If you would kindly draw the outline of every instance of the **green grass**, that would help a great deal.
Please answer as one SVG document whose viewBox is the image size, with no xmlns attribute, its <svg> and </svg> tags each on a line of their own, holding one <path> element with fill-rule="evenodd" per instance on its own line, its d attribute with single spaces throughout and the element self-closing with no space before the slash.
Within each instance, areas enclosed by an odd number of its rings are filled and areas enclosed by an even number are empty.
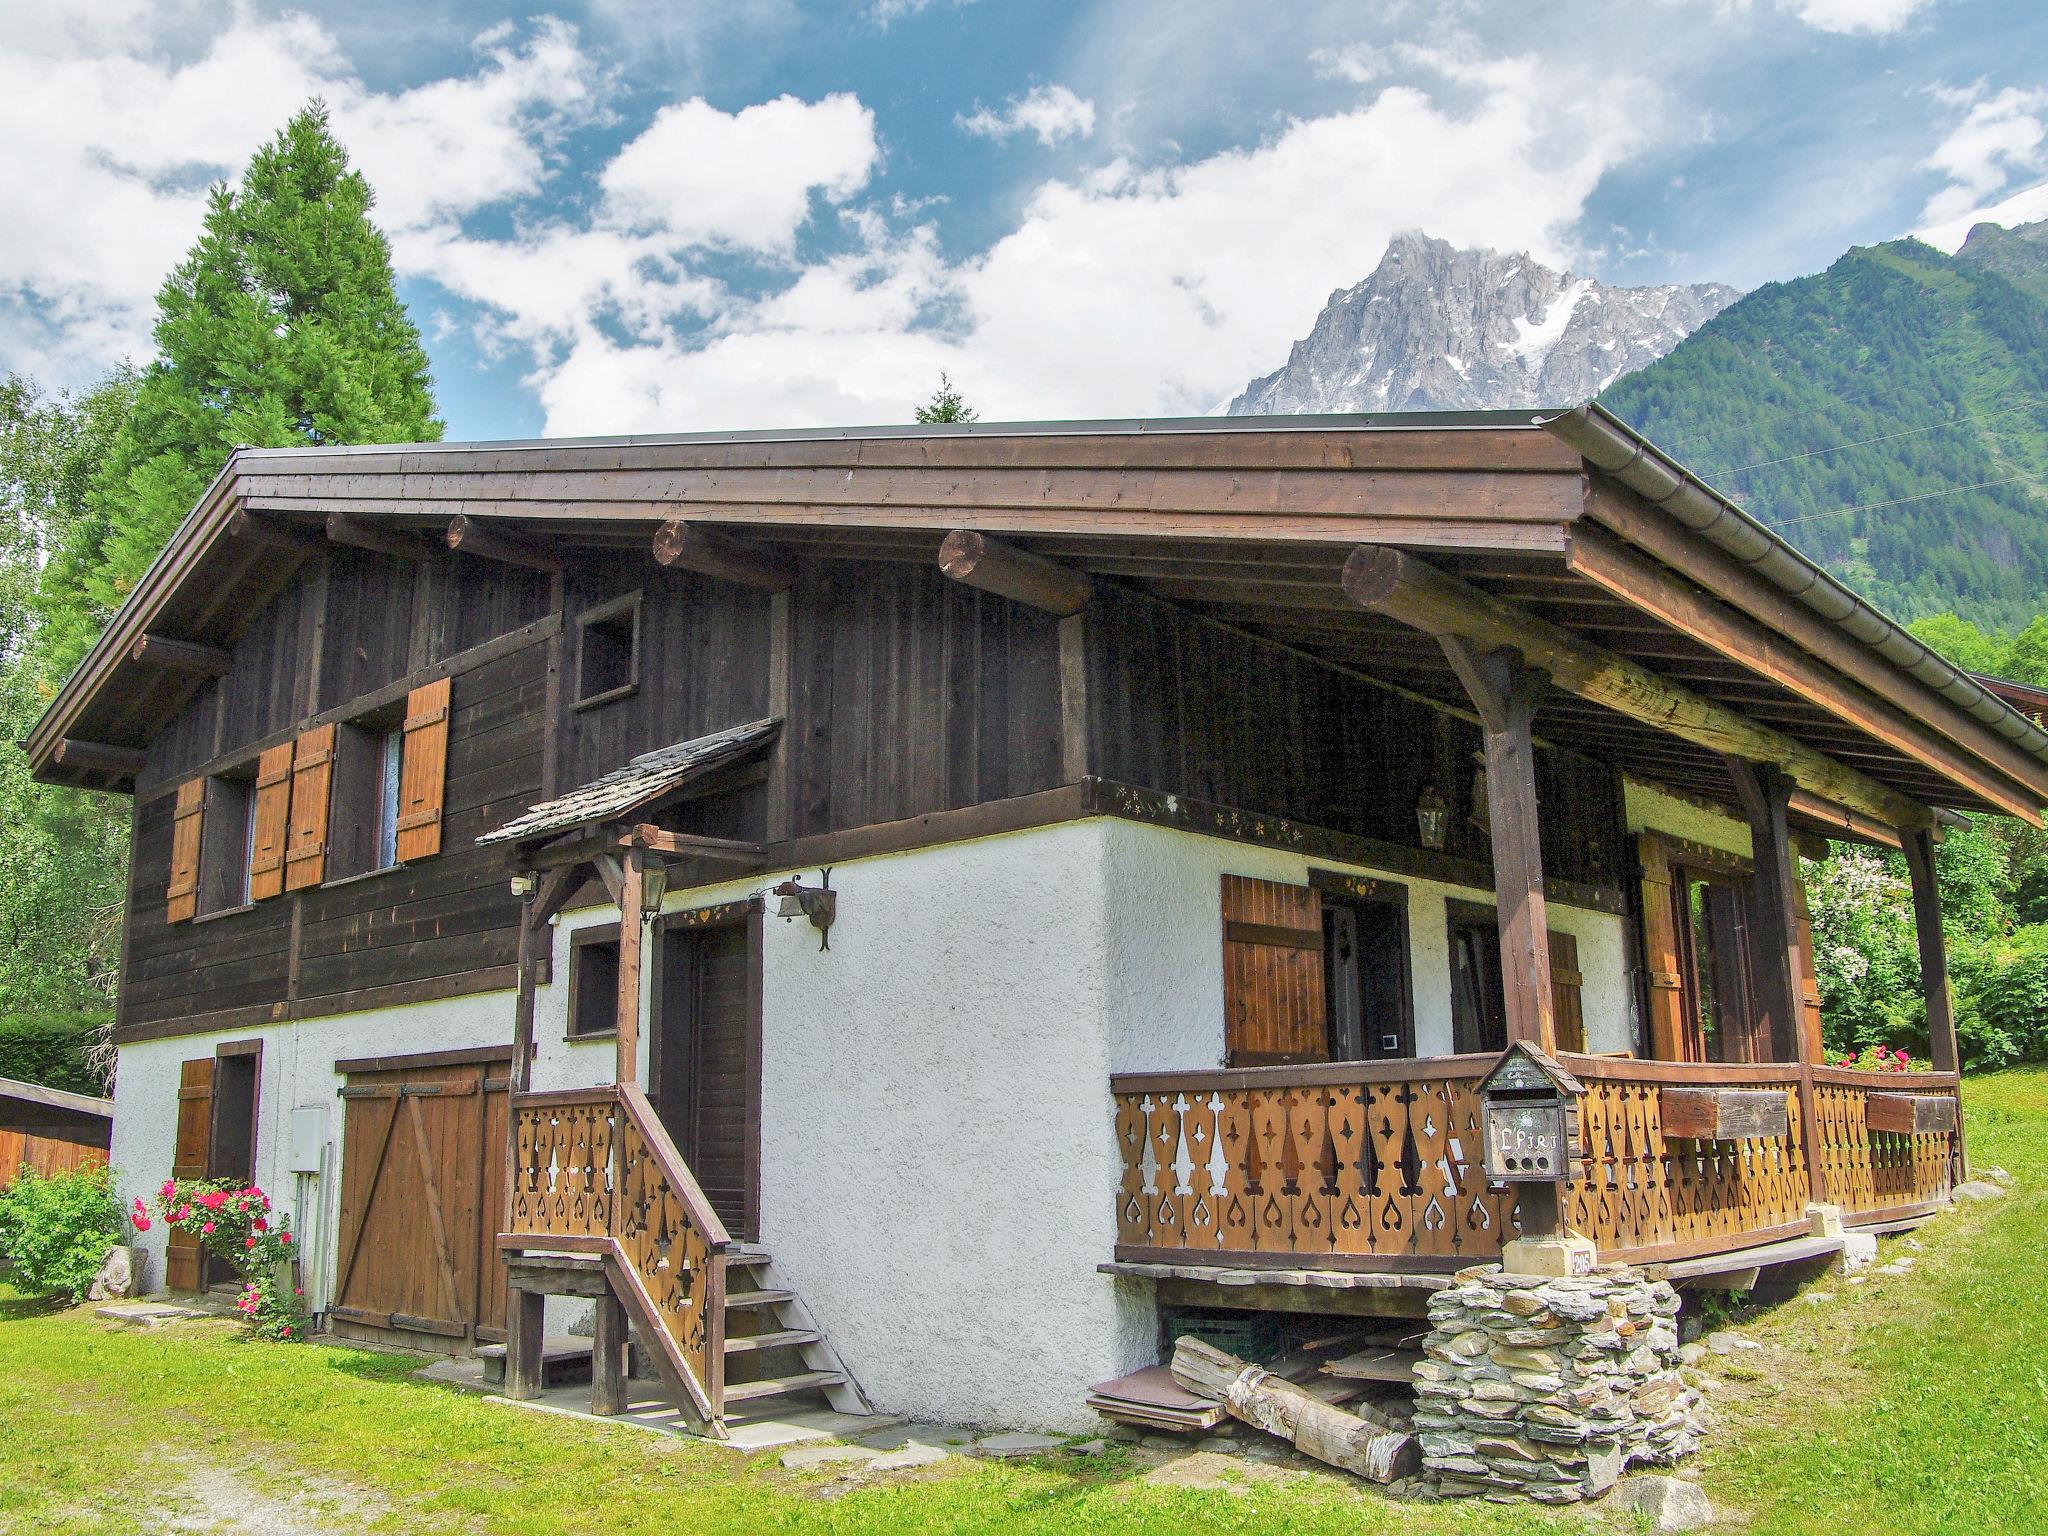
<svg viewBox="0 0 2048 1536">
<path fill-rule="evenodd" d="M 480 1532 L 976 1532 L 1291 1533 L 1581 1532 L 1584 1514 L 1393 1503 L 1333 1476 L 1281 1476 L 1248 1468 L 1229 1489 L 1155 1487 L 1130 1455 L 1000 1465 L 959 1461 L 904 1479 L 840 1482 L 835 1471 L 787 1473 L 776 1459 L 519 1410 L 410 1380 L 411 1361 L 344 1349 L 253 1345 L 222 1324 L 134 1334 L 0 1291 L 0 1532 L 104 1532 L 155 1529 L 166 1507 L 185 1517 L 251 1500 L 244 1526 Z M 1826 1280 L 1833 1302 L 1795 1302 L 1733 1322 L 1765 1347 L 1712 1373 L 1721 1419 L 1700 1470 L 1729 1528 L 1761 1532 L 2016 1532 L 2038 1529 L 2048 1501 L 2048 1294 L 2038 1260 L 2048 1223 L 2048 1072 L 1975 1079 L 1966 1090 L 1973 1160 L 2009 1168 L 2020 1184 L 2006 1200 L 1960 1212 L 1924 1229 L 1912 1272 L 1854 1287 Z"/>
</svg>

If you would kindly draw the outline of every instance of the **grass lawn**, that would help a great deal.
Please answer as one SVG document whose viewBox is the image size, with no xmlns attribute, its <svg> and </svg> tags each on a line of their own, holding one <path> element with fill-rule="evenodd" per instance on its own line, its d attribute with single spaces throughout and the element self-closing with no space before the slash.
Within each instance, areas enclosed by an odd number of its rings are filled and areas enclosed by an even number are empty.
<svg viewBox="0 0 2048 1536">
<path fill-rule="evenodd" d="M 1244 1466 L 1226 1487 L 1163 1487 L 1128 1453 L 1012 1464 L 951 1461 L 927 1472 L 871 1482 L 783 1470 L 773 1453 L 749 1459 L 716 1447 L 528 1412 L 409 1380 L 410 1361 L 336 1348 L 251 1345 L 222 1323 L 149 1334 L 106 1329 L 86 1311 L 65 1312 L 0 1292 L 0 1531 L 50 1533 L 156 1530 L 373 1530 L 515 1532 L 958 1532 L 1309 1533 L 1571 1532 L 1629 1527 L 1581 1513 L 1392 1503 L 1337 1478 Z M 2039 1259 L 2048 1227 L 2048 1071 L 1975 1079 L 1965 1087 L 1973 1161 L 2004 1166 L 2020 1181 L 2012 1195 L 1923 1227 L 1911 1272 L 1852 1286 L 1831 1279 L 1811 1288 L 1833 1299 L 1794 1302 L 1733 1324 L 1764 1347 L 1713 1363 L 1707 1379 L 1721 1416 L 1700 1471 L 1728 1529 L 1762 1533 L 2023 1532 L 2048 1529 L 2048 1284 Z M 1887 1241 L 1883 1260 L 1909 1251 Z"/>
</svg>

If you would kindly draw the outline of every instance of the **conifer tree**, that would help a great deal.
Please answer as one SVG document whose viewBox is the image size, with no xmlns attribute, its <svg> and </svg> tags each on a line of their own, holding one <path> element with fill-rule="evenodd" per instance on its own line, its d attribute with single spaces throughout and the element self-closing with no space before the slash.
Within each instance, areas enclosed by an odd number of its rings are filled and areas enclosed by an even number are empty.
<svg viewBox="0 0 2048 1536">
<path fill-rule="evenodd" d="M 238 188 L 214 187 L 200 239 L 158 292 L 157 358 L 145 370 L 133 409 L 92 495 L 92 514 L 77 527 L 43 582 L 47 654 L 61 669 L 75 663 L 237 446 L 419 441 L 439 438 L 425 350 L 397 295 L 387 242 L 370 220 L 374 194 L 331 131 L 326 107 L 314 100 L 253 156 Z"/>
<path fill-rule="evenodd" d="M 972 423 L 978 419 L 978 412 L 966 404 L 962 395 L 952 384 L 948 375 L 942 371 L 940 384 L 929 402 L 915 408 L 915 420 L 920 424 Z"/>
</svg>

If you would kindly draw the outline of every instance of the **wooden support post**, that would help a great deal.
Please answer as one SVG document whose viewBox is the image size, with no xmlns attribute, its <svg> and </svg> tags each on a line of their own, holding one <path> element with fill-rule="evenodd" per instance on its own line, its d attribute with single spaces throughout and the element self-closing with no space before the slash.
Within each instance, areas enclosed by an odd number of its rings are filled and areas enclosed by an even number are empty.
<svg viewBox="0 0 2048 1536">
<path fill-rule="evenodd" d="M 1440 636 L 1440 644 L 1480 716 L 1484 734 L 1488 805 L 1508 1040 L 1527 1042 L 1552 1055 L 1556 1049 L 1549 947 L 1531 731 L 1533 718 L 1545 685 L 1543 677 L 1500 650 L 1481 654 L 1454 636 Z"/>
<path fill-rule="evenodd" d="M 493 530 L 467 515 L 458 515 L 450 520 L 446 533 L 446 544 L 453 551 L 554 574 L 562 569 L 562 562 L 554 552 L 524 538 Z"/>
<path fill-rule="evenodd" d="M 528 1400 L 538 1397 L 542 1391 L 545 1295 L 513 1288 L 507 1293 L 505 1379 L 505 1396 L 515 1400 Z"/>
<path fill-rule="evenodd" d="M 1782 767 L 1798 784 L 1822 798 L 1898 827 L 1924 823 L 1928 812 L 1909 797 L 1799 741 L 1679 685 L 1634 662 L 1398 550 L 1370 545 L 1356 548 L 1345 565 L 1341 584 L 1348 595 L 1362 606 L 1433 635 L 1463 638 L 1477 650 L 1510 649 L 1547 674 L 1557 688 L 1709 750 Z"/>
<path fill-rule="evenodd" d="M 1924 827 L 1903 831 L 1902 845 L 1910 876 L 1933 1070 L 1940 1072 L 1956 1072 L 1958 1059 L 1954 1019 L 1949 995 L 1945 943 L 1942 927 L 1931 829 Z"/>
<path fill-rule="evenodd" d="M 798 579 L 795 563 L 777 551 L 680 518 L 663 522 L 652 536 L 651 557 L 662 567 L 686 570 L 769 592 L 785 592 Z"/>
<path fill-rule="evenodd" d="M 1084 573 L 969 530 L 949 532 L 939 551 L 939 566 L 948 578 L 1063 617 L 1081 612 L 1093 597 L 1093 580 Z"/>
<path fill-rule="evenodd" d="M 1752 1002 L 1774 1062 L 1799 1062 L 1807 1059 L 1800 1004 L 1796 885 L 1799 878 L 1787 818 L 1791 781 L 1776 770 L 1737 759 L 1725 759 L 1751 830 L 1753 870 L 1746 895 Z"/>
<path fill-rule="evenodd" d="M 1064 783 L 1075 783 L 1088 776 L 1092 768 L 1089 728 L 1086 613 L 1075 613 L 1062 618 L 1059 623 L 1059 675 L 1061 718 L 1061 778 Z"/>
<path fill-rule="evenodd" d="M 628 1332 L 626 1311 L 616 1294 L 608 1288 L 594 1300 L 592 1351 L 592 1413 L 611 1417 L 625 1412 L 628 1405 Z"/>
<path fill-rule="evenodd" d="M 151 665 L 164 671 L 203 678 L 217 678 L 225 675 L 232 665 L 232 653 L 222 648 L 145 633 L 136 639 L 130 650 L 130 660 Z"/>
<path fill-rule="evenodd" d="M 615 1082 L 622 1084 L 638 1081 L 639 1027 L 643 938 L 642 908 L 645 852 L 635 846 L 622 850 L 619 861 L 621 875 L 618 902 L 620 911 Z"/>
<path fill-rule="evenodd" d="M 536 964 L 539 946 L 536 918 L 536 895 L 529 894 L 521 900 L 518 937 L 513 1053 L 508 1075 L 510 1091 L 515 1095 L 527 1091 L 530 1082 L 537 983 Z M 510 1127 L 515 1146 L 517 1133 L 516 1122 Z"/>
<path fill-rule="evenodd" d="M 793 593 L 787 589 L 774 593 L 769 601 L 768 714 L 784 722 L 769 750 L 764 842 L 774 844 L 788 840 L 793 834 L 795 750 L 794 727 L 790 718 L 795 637 Z"/>
</svg>

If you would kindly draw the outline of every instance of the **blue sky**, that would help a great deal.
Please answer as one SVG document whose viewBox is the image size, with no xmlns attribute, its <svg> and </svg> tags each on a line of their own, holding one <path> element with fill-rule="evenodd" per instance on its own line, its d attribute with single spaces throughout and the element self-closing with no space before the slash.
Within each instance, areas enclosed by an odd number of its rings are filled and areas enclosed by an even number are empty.
<svg viewBox="0 0 2048 1536">
<path fill-rule="evenodd" d="M 835 6 L 788 0 L 593 0 L 529 11 L 482 5 L 0 1 L 0 219 L 0 366 L 63 387 L 147 354 L 152 291 L 194 237 L 208 180 L 231 175 L 301 100 L 321 94 L 378 196 L 405 297 L 426 335 L 450 435 L 463 438 L 903 420 L 946 369 L 991 419 L 1209 411 L 1283 358 L 1332 290 L 1363 278 L 1399 229 L 1516 250 L 1614 282 L 1725 281 L 1746 287 L 1819 269 L 1848 246 L 1936 227 L 1951 244 L 1979 210 L 2048 217 L 2048 9 L 2034 0 L 1632 0 L 1628 3 L 1221 4 L 1211 0 L 870 0 Z"/>
</svg>

